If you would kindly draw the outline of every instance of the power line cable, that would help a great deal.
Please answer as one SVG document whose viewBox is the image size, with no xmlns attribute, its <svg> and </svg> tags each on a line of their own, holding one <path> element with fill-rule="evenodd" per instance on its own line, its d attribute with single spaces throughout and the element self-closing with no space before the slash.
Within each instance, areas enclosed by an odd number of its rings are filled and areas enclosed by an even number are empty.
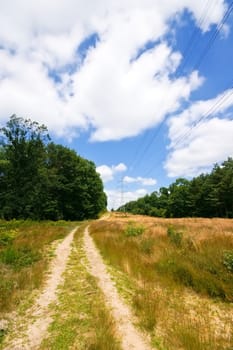
<svg viewBox="0 0 233 350">
<path fill-rule="evenodd" d="M 135 163 L 140 163 L 142 159 L 160 132 L 161 129 L 166 120 L 166 117 L 165 119 L 160 125 L 152 137 L 147 143 L 144 149 L 141 153 L 141 155 L 139 151 L 146 138 L 145 134 L 144 138 L 137 149 L 136 154 L 136 156 L 132 162 L 130 163 L 129 170 L 133 169 L 135 165 Z M 178 68 L 176 75 L 182 71 L 187 63 L 188 60 L 187 60 L 190 55 L 192 46 L 193 46 L 196 39 L 197 38 L 198 30 L 199 29 L 195 28 L 185 48 L 183 60 L 182 67 Z M 207 0 L 203 9 L 203 11 L 201 17 L 199 18 L 197 26 L 200 27 L 203 25 L 206 19 L 208 14 L 213 8 L 211 9 L 211 0 Z M 217 1 L 215 1 L 214 6 L 216 5 Z"/>
<path fill-rule="evenodd" d="M 203 25 L 207 17 L 207 16 L 211 9 L 212 4 L 213 6 L 213 1 L 211 0 L 207 0 L 206 5 L 205 3 L 204 9 L 202 15 L 197 23 L 197 27 L 196 26 L 192 33 L 192 34 L 184 50 L 182 63 L 181 64 L 178 68 L 177 72 L 176 73 L 177 75 L 181 72 L 183 71 L 189 60 L 191 54 L 193 50 L 193 47 L 196 42 L 198 38 L 199 31 L 198 26 L 200 29 Z M 218 0 L 216 0 L 214 4 L 214 8 L 216 4 Z"/>
<path fill-rule="evenodd" d="M 233 2 L 231 2 L 231 3 L 225 12 L 221 21 L 213 33 L 200 57 L 199 58 L 198 62 L 194 65 L 194 70 L 196 70 L 199 68 L 207 54 L 211 47 L 213 45 L 217 38 L 218 34 L 219 34 L 230 15 L 233 9 Z M 166 118 L 165 118 L 156 131 L 145 147 L 143 151 L 140 156 L 139 160 L 141 161 L 141 160 L 144 156 L 158 135 L 162 127 L 165 123 L 166 122 Z M 193 34 L 191 38 L 196 35 L 194 31 Z M 207 4 L 207 6 L 209 2 L 208 0 Z M 205 18 L 206 16 L 202 17 Z M 203 24 L 203 19 L 202 22 Z"/>
<path fill-rule="evenodd" d="M 233 84 L 230 89 L 226 90 L 224 93 L 216 103 L 203 115 L 189 127 L 189 130 L 188 130 L 182 135 L 178 138 L 172 146 L 172 148 L 175 148 L 177 146 L 190 135 L 193 129 L 199 126 L 202 121 L 210 116 L 220 108 L 224 103 L 226 101 L 233 95 Z M 156 162 L 145 174 L 145 176 L 146 176 L 151 173 L 151 172 L 157 164 Z"/>
<path fill-rule="evenodd" d="M 198 69 L 211 47 L 214 43 L 216 41 L 217 37 L 222 29 L 224 25 L 229 17 L 233 9 L 233 0 L 230 5 L 227 9 L 224 15 L 222 20 L 215 29 L 215 30 L 212 35 L 200 57 L 198 61 L 194 67 L 194 70 Z"/>
<path fill-rule="evenodd" d="M 209 117 L 217 111 L 221 105 L 233 95 L 233 89 L 232 91 L 233 85 L 232 88 L 225 91 L 225 92 L 220 98 L 210 109 L 210 110 L 203 115 L 191 125 L 187 131 L 177 139 L 173 147 L 175 147 L 185 140 L 186 137 L 190 135 L 193 129 L 199 126 L 200 126 L 201 122 Z"/>
<path fill-rule="evenodd" d="M 221 21 L 218 25 L 208 42 L 198 61 L 194 66 L 194 70 L 198 69 L 202 63 L 208 52 L 213 45 L 216 40 L 219 33 L 222 29 L 225 23 L 229 17 L 233 9 L 233 1 L 225 12 L 223 17 Z M 136 157 L 131 163 L 129 169 L 130 171 L 136 162 L 140 162 L 158 135 L 160 131 L 166 120 L 166 117 L 145 147 L 141 155 L 137 155 L 139 154 L 138 150 L 141 149 L 141 145 L 145 142 L 146 137 L 144 137 L 136 151 Z M 192 47 L 194 47 L 198 32 L 197 28 L 195 28 L 189 41 L 185 49 L 184 54 L 183 62 L 177 71 L 176 75 L 182 71 L 187 63 L 189 59 L 191 52 Z M 223 103 L 224 103 L 225 99 L 230 97 L 224 94 L 221 98 L 210 110 L 207 114 L 203 116 L 191 126 L 189 131 L 184 135 L 182 137 L 178 142 L 180 143 L 187 136 L 188 132 L 191 133 L 192 129 L 198 125 L 203 119 L 209 116 L 212 111 L 218 107 Z M 201 17 L 198 22 L 198 26 L 201 27 L 206 19 L 210 6 L 210 0 L 208 0 L 206 4 L 205 9 Z M 148 171 L 147 171 L 146 175 L 150 173 L 154 168 L 154 164 L 152 168 Z"/>
</svg>

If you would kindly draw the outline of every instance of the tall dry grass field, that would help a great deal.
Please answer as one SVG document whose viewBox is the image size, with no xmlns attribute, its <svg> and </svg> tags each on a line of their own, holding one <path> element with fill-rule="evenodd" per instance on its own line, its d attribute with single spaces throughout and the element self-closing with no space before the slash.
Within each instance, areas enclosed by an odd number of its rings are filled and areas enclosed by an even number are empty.
<svg viewBox="0 0 233 350">
<path fill-rule="evenodd" d="M 233 316 L 233 220 L 227 219 L 167 219 L 115 214 L 108 219 L 91 224 L 91 233 L 104 258 L 115 270 L 119 272 L 118 276 L 124 276 L 118 284 L 120 290 L 125 290 L 125 297 L 129 300 L 142 328 L 150 333 L 154 345 L 161 349 L 233 349 L 233 336 L 232 332 Z M 121 283 L 131 285 L 127 296 L 127 289 L 122 287 Z"/>
</svg>

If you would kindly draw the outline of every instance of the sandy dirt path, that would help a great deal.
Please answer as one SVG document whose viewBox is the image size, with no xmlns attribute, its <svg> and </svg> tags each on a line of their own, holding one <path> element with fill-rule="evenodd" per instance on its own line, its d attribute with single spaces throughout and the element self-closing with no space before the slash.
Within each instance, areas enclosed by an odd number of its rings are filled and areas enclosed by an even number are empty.
<svg viewBox="0 0 233 350">
<path fill-rule="evenodd" d="M 93 276 L 97 278 L 98 284 L 105 296 L 106 304 L 110 308 L 115 319 L 118 333 L 122 341 L 122 346 L 123 350 L 151 350 L 151 348 L 144 337 L 139 332 L 134 326 L 132 322 L 133 318 L 131 312 L 126 304 L 121 299 L 108 272 L 101 256 L 94 244 L 93 240 L 88 231 L 88 226 L 84 233 L 84 246 L 86 253 L 88 259 L 90 264 L 90 272 Z"/>
<path fill-rule="evenodd" d="M 26 321 L 26 332 L 20 333 L 12 342 L 8 343 L 4 350 L 37 350 L 47 331 L 47 329 L 52 320 L 52 316 L 49 312 L 49 306 L 52 302 L 56 302 L 57 297 L 56 292 L 58 286 L 62 283 L 63 279 L 62 275 L 65 270 L 67 261 L 71 250 L 71 245 L 74 234 L 77 229 L 77 227 L 68 234 L 68 235 L 57 247 L 55 251 L 55 257 L 52 261 L 50 266 L 48 279 L 41 293 L 32 308 L 27 313 L 26 320 L 21 320 L 22 322 Z"/>
</svg>

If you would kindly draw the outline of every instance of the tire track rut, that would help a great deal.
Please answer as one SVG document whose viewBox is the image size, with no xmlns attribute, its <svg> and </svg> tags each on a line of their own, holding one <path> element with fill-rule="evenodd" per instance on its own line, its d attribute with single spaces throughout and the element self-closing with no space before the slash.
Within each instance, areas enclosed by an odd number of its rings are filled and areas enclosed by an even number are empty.
<svg viewBox="0 0 233 350">
<path fill-rule="evenodd" d="M 97 278 L 97 282 L 100 288 L 104 294 L 106 303 L 112 312 L 112 314 L 116 322 L 116 326 L 118 333 L 121 338 L 123 350 L 151 350 L 147 340 L 134 326 L 132 322 L 133 317 L 129 308 L 122 300 L 118 293 L 116 288 L 108 272 L 101 256 L 94 243 L 92 238 L 89 234 L 88 227 L 84 231 L 84 246 L 86 253 L 88 259 L 90 264 L 89 271 L 93 276 Z"/>
</svg>

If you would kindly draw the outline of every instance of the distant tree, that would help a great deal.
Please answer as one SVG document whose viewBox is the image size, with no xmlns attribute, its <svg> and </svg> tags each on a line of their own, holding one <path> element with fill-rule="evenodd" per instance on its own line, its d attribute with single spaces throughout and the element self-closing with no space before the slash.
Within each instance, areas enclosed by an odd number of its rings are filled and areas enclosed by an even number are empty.
<svg viewBox="0 0 233 350">
<path fill-rule="evenodd" d="M 190 209 L 191 205 L 190 190 L 190 185 L 189 181 L 183 178 L 178 178 L 174 183 L 169 186 L 168 212 L 172 218 L 172 216 L 179 217 L 191 216 Z"/>
<path fill-rule="evenodd" d="M 217 215 L 227 217 L 233 217 L 233 159 L 228 157 L 228 160 L 224 161 L 221 166 L 216 166 L 211 173 L 217 193 L 216 194 L 217 199 L 216 203 L 217 209 Z"/>
<path fill-rule="evenodd" d="M 167 188 L 162 186 L 158 192 L 154 192 L 151 194 L 132 202 L 126 203 L 125 206 L 126 210 L 134 214 L 141 214 L 153 216 L 172 217 L 186 217 L 190 216 L 203 217 L 233 217 L 233 161 L 231 157 L 220 165 L 216 164 L 210 174 L 202 174 L 190 180 L 179 178 Z"/>
</svg>

